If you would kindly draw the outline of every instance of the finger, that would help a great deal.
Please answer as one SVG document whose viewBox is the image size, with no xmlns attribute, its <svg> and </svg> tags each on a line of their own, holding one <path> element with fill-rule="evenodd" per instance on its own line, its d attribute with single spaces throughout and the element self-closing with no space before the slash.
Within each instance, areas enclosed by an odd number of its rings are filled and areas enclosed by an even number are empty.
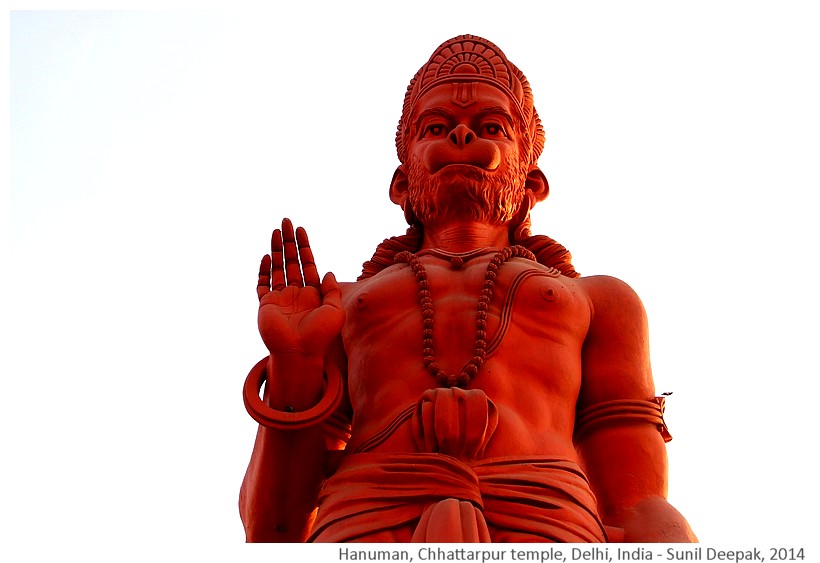
<svg viewBox="0 0 820 563">
<path fill-rule="evenodd" d="M 319 275 L 315 264 L 314 259 L 306 231 L 301 226 L 295 231 L 300 260 L 303 272 L 305 285 L 319 288 L 320 284 Z"/>
<path fill-rule="evenodd" d="M 260 265 L 257 288 L 257 294 L 260 301 L 264 296 L 270 292 L 271 270 L 271 258 L 269 255 L 265 255 L 262 259 Z"/>
<path fill-rule="evenodd" d="M 323 278 L 321 282 L 321 289 L 323 304 L 323 306 L 327 306 L 338 310 L 342 310 L 341 291 L 335 276 L 332 272 L 328 272 Z"/>
<path fill-rule="evenodd" d="M 282 234 L 284 249 L 285 270 L 287 278 L 287 285 L 301 287 L 304 286 L 298 258 L 298 254 L 294 234 L 293 226 L 290 220 L 286 218 L 282 223 Z"/>
<path fill-rule="evenodd" d="M 271 288 L 276 291 L 281 290 L 285 287 L 285 277 L 283 253 L 283 244 L 281 230 L 275 229 L 272 235 L 271 245 L 272 271 Z"/>
</svg>

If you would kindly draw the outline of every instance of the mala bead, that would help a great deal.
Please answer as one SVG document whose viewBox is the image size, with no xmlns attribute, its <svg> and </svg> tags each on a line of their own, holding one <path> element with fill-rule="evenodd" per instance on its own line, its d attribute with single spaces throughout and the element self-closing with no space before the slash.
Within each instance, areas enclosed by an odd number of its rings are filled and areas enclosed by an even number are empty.
<svg viewBox="0 0 820 563">
<path fill-rule="evenodd" d="M 503 248 L 488 263 L 484 281 L 476 306 L 476 329 L 475 354 L 464 366 L 458 374 L 448 374 L 441 369 L 435 358 L 433 336 L 434 310 L 429 281 L 426 270 L 416 255 L 406 251 L 398 252 L 393 259 L 397 262 L 408 263 L 418 283 L 418 301 L 421 306 L 423 347 L 422 352 L 422 361 L 425 368 L 435 378 L 439 385 L 449 387 L 466 387 L 472 378 L 478 373 L 487 355 L 487 336 L 486 329 L 487 315 L 493 295 L 494 284 L 501 266 L 512 257 L 524 257 L 534 261 L 535 257 L 531 252 L 520 246 Z M 460 269 L 465 261 L 459 256 L 453 256 L 450 261 L 452 269 Z"/>
</svg>

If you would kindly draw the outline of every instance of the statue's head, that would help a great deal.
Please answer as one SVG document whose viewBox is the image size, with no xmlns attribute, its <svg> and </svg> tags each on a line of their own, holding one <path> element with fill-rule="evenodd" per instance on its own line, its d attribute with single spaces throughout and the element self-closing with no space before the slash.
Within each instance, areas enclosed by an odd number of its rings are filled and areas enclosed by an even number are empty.
<svg viewBox="0 0 820 563">
<path fill-rule="evenodd" d="M 528 222 L 529 209 L 548 194 L 548 183 L 536 164 L 544 145 L 544 134 L 527 79 L 493 43 L 478 37 L 464 34 L 443 43 L 409 83 L 396 136 L 397 153 L 401 163 L 394 176 L 390 191 L 392 200 L 403 207 L 408 221 L 427 225 L 453 219 L 469 219 L 516 227 Z"/>
</svg>

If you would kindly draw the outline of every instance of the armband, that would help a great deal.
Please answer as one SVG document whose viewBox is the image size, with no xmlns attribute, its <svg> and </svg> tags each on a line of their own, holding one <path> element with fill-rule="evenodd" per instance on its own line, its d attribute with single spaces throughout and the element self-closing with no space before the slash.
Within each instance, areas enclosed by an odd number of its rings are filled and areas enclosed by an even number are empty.
<svg viewBox="0 0 820 563">
<path fill-rule="evenodd" d="M 259 396 L 259 392 L 266 379 L 266 371 L 267 357 L 256 364 L 247 376 L 243 388 L 243 398 L 246 409 L 252 418 L 262 426 L 282 430 L 299 430 L 320 424 L 330 417 L 338 407 L 343 395 L 343 384 L 342 377 L 337 369 L 326 369 L 327 381 L 325 391 L 319 402 L 308 410 L 297 412 L 279 411 L 268 406 Z"/>
<path fill-rule="evenodd" d="M 666 443 L 672 439 L 663 417 L 665 406 L 665 397 L 656 397 L 650 400 L 631 400 L 627 399 L 607 401 L 588 406 L 577 413 L 574 436 L 576 441 L 595 429 L 627 422 L 644 422 L 655 425 Z"/>
</svg>

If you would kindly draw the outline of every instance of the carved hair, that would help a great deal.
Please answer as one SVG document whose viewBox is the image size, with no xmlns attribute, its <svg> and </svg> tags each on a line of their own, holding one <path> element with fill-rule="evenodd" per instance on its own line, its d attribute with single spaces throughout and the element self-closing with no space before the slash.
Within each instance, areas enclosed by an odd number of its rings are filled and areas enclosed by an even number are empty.
<svg viewBox="0 0 820 563">
<path fill-rule="evenodd" d="M 530 235 L 526 225 L 520 225 L 511 232 L 511 239 L 513 243 L 523 246 L 532 252 L 539 263 L 545 266 L 555 268 L 567 277 L 576 278 L 580 277 L 572 265 L 570 252 L 562 245 L 553 239 L 543 235 Z M 357 281 L 366 279 L 394 264 L 395 255 L 403 251 L 408 251 L 414 253 L 420 250 L 423 238 L 423 228 L 417 225 L 409 227 L 406 234 L 386 239 L 379 245 L 371 259 L 363 264 L 363 270 Z"/>
</svg>

